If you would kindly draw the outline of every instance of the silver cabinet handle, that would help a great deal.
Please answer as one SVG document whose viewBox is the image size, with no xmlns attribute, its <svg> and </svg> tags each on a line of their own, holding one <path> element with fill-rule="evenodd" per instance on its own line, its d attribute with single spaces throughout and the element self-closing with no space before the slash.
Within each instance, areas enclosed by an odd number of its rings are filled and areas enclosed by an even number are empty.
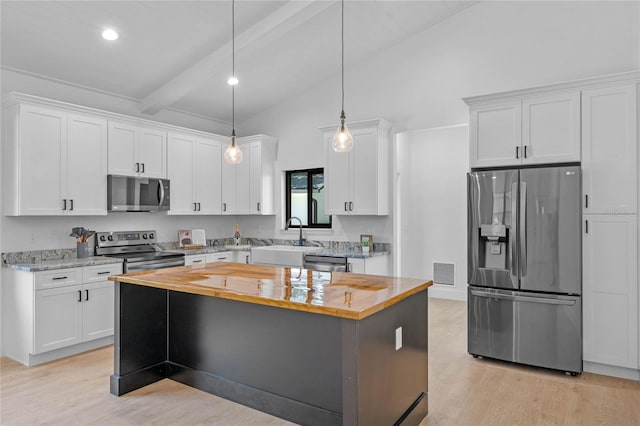
<svg viewBox="0 0 640 426">
<path fill-rule="evenodd" d="M 353 202 L 349 202 L 349 211 L 352 211 L 353 209 Z"/>
<path fill-rule="evenodd" d="M 587 233 L 588 235 L 589 231 L 588 220 L 585 220 L 585 233 Z"/>
<path fill-rule="evenodd" d="M 201 203 L 200 202 L 196 203 L 198 204 L 198 211 L 201 211 Z"/>
<path fill-rule="evenodd" d="M 516 159 L 519 159 L 519 146 L 516 146 Z"/>
<path fill-rule="evenodd" d="M 136 172 L 139 173 L 140 171 L 140 163 L 136 162 L 135 165 L 136 163 Z"/>
<path fill-rule="evenodd" d="M 588 208 L 588 194 L 585 194 L 585 208 Z"/>
<path fill-rule="evenodd" d="M 197 203 L 195 202 L 193 202 L 193 211 L 197 211 Z"/>
<path fill-rule="evenodd" d="M 82 302 L 82 294 L 81 290 L 78 290 L 78 298 L 77 302 Z"/>
<path fill-rule="evenodd" d="M 70 211 L 74 210 L 74 200 L 72 199 L 70 199 Z"/>
<path fill-rule="evenodd" d="M 227 204 L 225 203 L 223 203 L 223 211 L 226 212 L 227 210 Z"/>
<path fill-rule="evenodd" d="M 108 274 L 111 272 L 109 271 L 103 271 L 101 272 L 97 272 L 97 275 L 103 275 Z"/>
<path fill-rule="evenodd" d="M 141 163 L 141 173 L 145 173 L 145 164 L 143 163 Z"/>
<path fill-rule="evenodd" d="M 192 261 L 192 263 L 200 263 L 203 261 L 201 260 L 196 260 Z"/>
<path fill-rule="evenodd" d="M 53 277 L 52 280 L 63 280 L 69 278 L 66 276 L 63 276 L 59 277 Z"/>
<path fill-rule="evenodd" d="M 85 289 L 85 301 L 88 301 L 89 299 L 89 290 L 87 289 Z"/>
<path fill-rule="evenodd" d="M 344 210 L 347 211 L 348 211 L 348 202 L 345 201 L 344 206 Z"/>
<path fill-rule="evenodd" d="M 63 206 L 62 210 L 67 210 L 67 200 L 65 199 L 63 199 Z"/>
<path fill-rule="evenodd" d="M 527 158 L 527 145 L 524 145 L 524 158 Z"/>
<path fill-rule="evenodd" d="M 259 213 L 260 209 L 260 202 L 257 202 L 257 210 Z"/>
</svg>

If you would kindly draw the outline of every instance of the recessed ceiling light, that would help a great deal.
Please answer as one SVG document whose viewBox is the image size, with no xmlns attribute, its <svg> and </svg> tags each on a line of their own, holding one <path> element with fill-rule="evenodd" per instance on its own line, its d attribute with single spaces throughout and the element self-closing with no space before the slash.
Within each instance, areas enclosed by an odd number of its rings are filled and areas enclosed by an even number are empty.
<svg viewBox="0 0 640 426">
<path fill-rule="evenodd" d="M 114 30 L 110 28 L 103 30 L 102 35 L 103 39 L 110 41 L 112 41 L 117 40 L 119 36 L 117 32 Z"/>
<path fill-rule="evenodd" d="M 236 76 L 232 76 L 228 78 L 227 83 L 230 85 L 236 85 L 240 82 L 239 81 Z"/>
</svg>

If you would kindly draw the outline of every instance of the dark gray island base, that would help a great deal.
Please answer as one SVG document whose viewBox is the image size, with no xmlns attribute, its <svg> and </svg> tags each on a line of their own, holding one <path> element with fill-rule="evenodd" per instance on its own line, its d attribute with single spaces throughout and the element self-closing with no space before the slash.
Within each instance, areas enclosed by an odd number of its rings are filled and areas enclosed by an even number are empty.
<svg viewBox="0 0 640 426">
<path fill-rule="evenodd" d="M 181 291 L 141 284 L 124 283 L 126 276 L 115 277 L 116 309 L 115 358 L 114 373 L 111 377 L 111 393 L 119 396 L 162 379 L 168 378 L 290 421 L 307 425 L 416 425 L 427 415 L 427 367 L 427 287 L 360 319 L 288 308 L 285 304 L 243 302 L 241 297 L 226 298 L 223 294 L 194 294 L 193 289 Z M 396 330 L 401 327 L 402 347 L 396 351 Z M 351 306 L 351 296 L 345 291 L 344 302 Z M 173 268 L 184 271 L 196 270 L 191 267 Z M 262 286 L 267 285 L 274 280 L 261 280 Z"/>
</svg>

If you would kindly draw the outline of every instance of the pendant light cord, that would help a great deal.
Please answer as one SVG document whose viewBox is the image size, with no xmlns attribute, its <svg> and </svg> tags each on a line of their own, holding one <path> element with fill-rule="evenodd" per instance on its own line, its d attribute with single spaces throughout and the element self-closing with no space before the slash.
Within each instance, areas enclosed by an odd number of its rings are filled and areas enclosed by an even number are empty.
<svg viewBox="0 0 640 426">
<path fill-rule="evenodd" d="M 232 0 L 232 77 L 236 78 L 235 77 L 235 0 Z M 235 136 L 235 85 L 232 85 L 232 136 Z"/>
<path fill-rule="evenodd" d="M 342 107 L 342 116 L 344 116 L 344 0 L 342 0 L 341 3 L 341 60 L 341 71 L 342 93 L 342 99 L 341 103 Z"/>
</svg>

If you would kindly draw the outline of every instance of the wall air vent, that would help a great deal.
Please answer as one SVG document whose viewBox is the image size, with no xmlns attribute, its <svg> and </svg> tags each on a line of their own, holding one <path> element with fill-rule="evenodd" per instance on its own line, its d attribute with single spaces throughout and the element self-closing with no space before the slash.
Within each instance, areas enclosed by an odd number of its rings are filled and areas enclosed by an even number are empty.
<svg viewBox="0 0 640 426">
<path fill-rule="evenodd" d="M 433 280 L 434 284 L 438 284 L 454 286 L 455 284 L 455 264 L 453 263 L 433 262 Z"/>
</svg>

